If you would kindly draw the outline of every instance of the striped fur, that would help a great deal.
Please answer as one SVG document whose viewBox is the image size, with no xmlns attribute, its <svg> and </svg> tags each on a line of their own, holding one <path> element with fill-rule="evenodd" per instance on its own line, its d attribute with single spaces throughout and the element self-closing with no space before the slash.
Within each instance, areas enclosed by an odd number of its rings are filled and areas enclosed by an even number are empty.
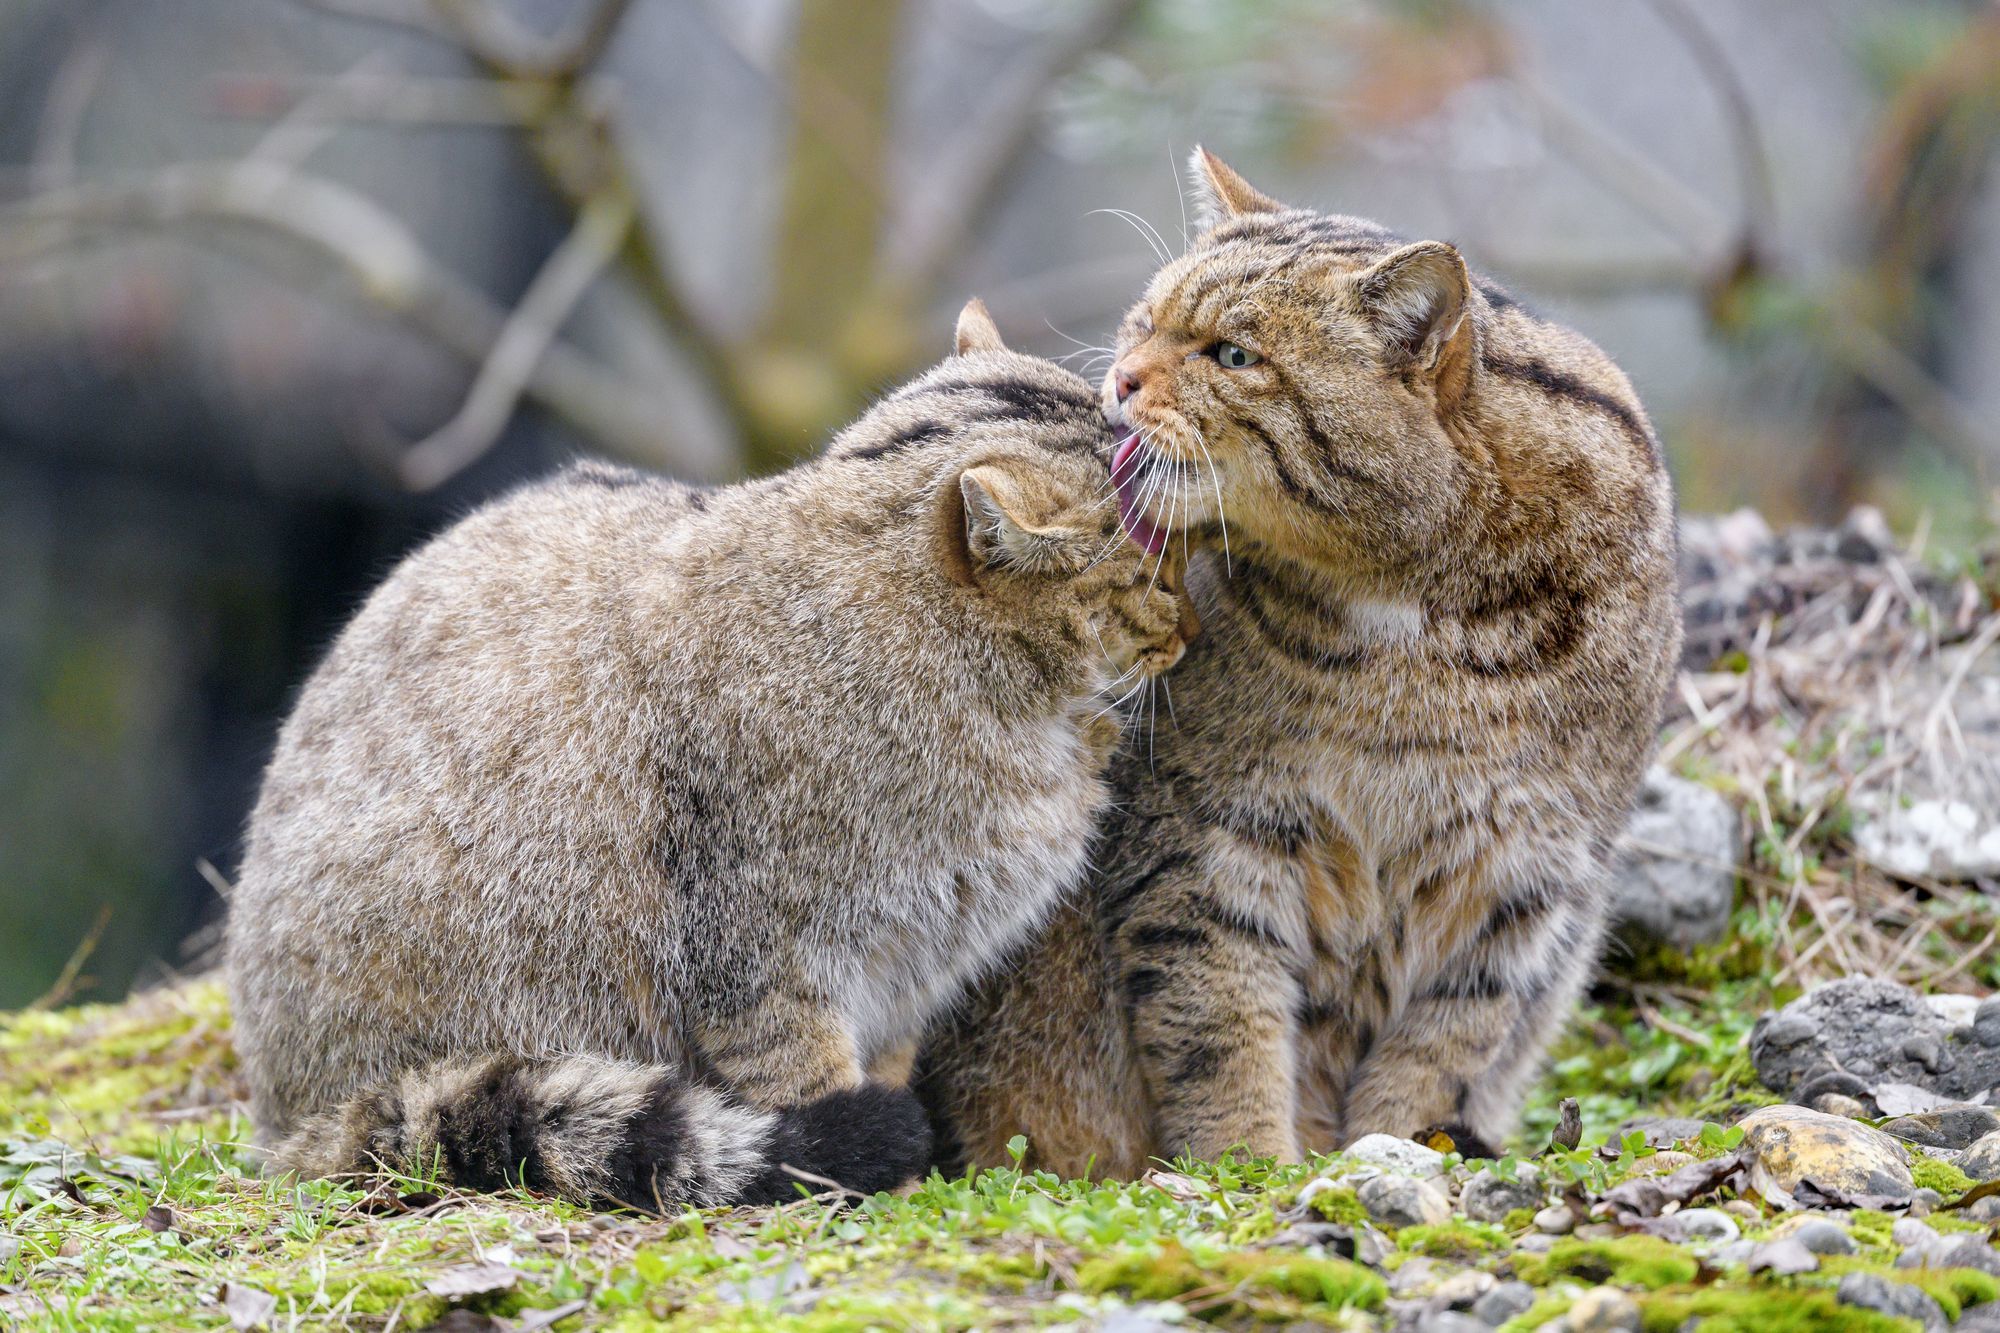
<svg viewBox="0 0 2000 1333">
<path fill-rule="evenodd" d="M 1001 1161 L 1007 1137 L 1025 1131 L 1040 1163 L 1131 1174 L 1151 1155 L 1247 1148 L 1292 1159 L 1378 1130 L 1406 1136 L 1439 1126 L 1490 1143 L 1507 1133 L 1536 1060 L 1593 967 L 1605 918 L 1605 861 L 1648 758 L 1677 646 L 1671 489 L 1646 415 L 1619 369 L 1576 333 L 1532 315 L 1439 242 L 1407 244 L 1370 222 L 1278 206 L 1205 153 L 1195 164 L 1210 223 L 1188 254 L 1162 268 L 1123 325 L 1102 401 L 1116 428 L 1144 432 L 1132 493 L 1143 512 L 1195 548 L 1188 583 L 1206 632 L 1171 679 L 1173 716 L 1126 748 L 1085 904 L 1064 914 L 929 1044 L 923 1086 L 948 1137 L 973 1161 Z M 1224 367 L 1224 342 L 1256 354 L 1248 365 Z"/>
<path fill-rule="evenodd" d="M 1082 870 L 1119 724 L 1106 693 L 1177 661 L 1188 632 L 1176 574 L 1127 542 L 1107 493 L 1106 428 L 1089 385 L 1050 363 L 1008 352 L 975 302 L 959 323 L 959 355 L 886 399 L 815 459 L 782 476 L 706 493 L 621 468 L 590 464 L 489 504 L 408 558 L 367 601 L 305 687 L 262 782 L 227 932 L 236 1035 L 261 1140 L 300 1170 L 355 1170 L 373 1157 L 408 1167 L 438 1154 L 451 1178 L 479 1185 L 514 1176 L 578 1199 L 622 1194 L 634 1204 L 737 1201 L 757 1195 L 777 1157 L 851 1184 L 909 1173 L 908 1094 L 867 1103 L 866 1079 L 902 1079 L 923 1025 L 1037 924 Z"/>
<path fill-rule="evenodd" d="M 517 1185 L 587 1204 L 616 1204 L 654 1210 L 776 1202 L 795 1197 L 797 1181 L 835 1179 L 865 1194 L 895 1187 L 927 1167 L 932 1141 L 920 1105 L 906 1090 L 871 1084 L 780 1111 L 756 1110 L 714 1089 L 690 1082 L 678 1068 L 577 1057 L 530 1060 L 514 1055 L 435 1062 L 351 1099 L 334 1112 L 309 1118 L 271 1152 L 273 1166 L 308 1176 L 364 1174 L 386 1167 L 409 1173 L 435 1172 L 466 1189 L 495 1190 Z"/>
</svg>

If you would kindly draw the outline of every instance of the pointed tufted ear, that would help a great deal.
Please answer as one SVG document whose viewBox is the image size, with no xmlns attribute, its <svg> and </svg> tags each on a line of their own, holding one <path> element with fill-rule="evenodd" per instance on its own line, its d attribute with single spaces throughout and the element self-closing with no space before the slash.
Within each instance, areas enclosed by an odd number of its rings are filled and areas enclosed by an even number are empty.
<svg viewBox="0 0 2000 1333">
<path fill-rule="evenodd" d="M 1447 242 L 1425 241 L 1402 247 L 1353 278 L 1359 303 L 1381 337 L 1393 364 L 1429 372 L 1437 367 L 1442 353 L 1463 323 L 1471 282 L 1460 253 Z"/>
<path fill-rule="evenodd" d="M 1003 351 L 1007 349 L 995 324 L 982 300 L 974 296 L 964 307 L 957 319 L 954 340 L 954 355 L 963 356 L 975 352 Z"/>
<path fill-rule="evenodd" d="M 1033 494 L 1008 469 L 990 463 L 967 468 L 958 478 L 962 501 L 966 554 L 972 567 L 987 569 L 1004 568 L 1033 573 L 1048 573 L 1064 568 L 1066 548 L 1089 534 L 1039 515 L 1049 497 Z"/>
<path fill-rule="evenodd" d="M 1252 187 L 1241 175 L 1203 147 L 1196 146 L 1189 160 L 1189 176 L 1194 195 L 1198 227 L 1205 231 L 1236 216 L 1251 213 L 1284 211 L 1284 206 Z"/>
</svg>

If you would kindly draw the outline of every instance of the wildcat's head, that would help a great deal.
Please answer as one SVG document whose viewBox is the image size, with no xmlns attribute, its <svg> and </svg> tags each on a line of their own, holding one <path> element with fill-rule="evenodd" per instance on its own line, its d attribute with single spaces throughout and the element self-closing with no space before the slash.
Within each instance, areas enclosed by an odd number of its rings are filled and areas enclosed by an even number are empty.
<svg viewBox="0 0 2000 1333">
<path fill-rule="evenodd" d="M 1466 486 L 1464 458 L 1452 438 L 1475 351 L 1471 280 L 1455 248 L 1440 242 L 1403 243 L 1370 222 L 1286 208 L 1257 191 L 1217 158 L 1197 148 L 1191 165 L 1205 228 L 1188 253 L 1159 270 L 1121 325 L 1101 401 L 1117 435 L 1114 463 L 1122 509 L 1136 541 L 1156 549 L 1174 529 L 1230 540 L 1328 564 L 1360 580 L 1394 579 L 1448 533 Z"/>
<path fill-rule="evenodd" d="M 994 600 L 1025 610 L 1061 610 L 1075 632 L 1100 649 L 1116 675 L 1134 667 L 1149 676 L 1174 666 L 1199 627 L 1182 592 L 1184 550 L 1143 549 L 1125 532 L 1114 497 L 1101 418 L 1076 409 L 1091 402 L 1088 383 L 1052 363 L 1008 350 L 982 304 L 975 299 L 959 316 L 951 371 L 974 383 L 1013 386 L 997 393 L 1009 406 L 997 414 L 998 430 L 981 429 L 975 415 L 953 487 L 940 488 L 945 547 L 956 576 Z M 1015 417 L 1012 406 L 1017 389 L 1030 401 L 1041 399 L 1038 415 Z"/>
<path fill-rule="evenodd" d="M 1199 627 L 1181 593 L 1184 556 L 1181 549 L 1144 551 L 1129 538 L 1120 522 L 1108 468 L 1111 438 L 1091 385 L 1061 366 L 1007 349 L 983 304 L 974 300 L 958 318 L 953 356 L 927 374 L 890 394 L 830 446 L 829 454 L 909 467 L 925 495 L 924 550 L 962 595 L 970 591 L 988 612 L 1032 636 L 1046 633 L 1054 655 L 1094 660 L 1115 676 L 1134 668 L 1149 675 L 1171 668 Z"/>
</svg>

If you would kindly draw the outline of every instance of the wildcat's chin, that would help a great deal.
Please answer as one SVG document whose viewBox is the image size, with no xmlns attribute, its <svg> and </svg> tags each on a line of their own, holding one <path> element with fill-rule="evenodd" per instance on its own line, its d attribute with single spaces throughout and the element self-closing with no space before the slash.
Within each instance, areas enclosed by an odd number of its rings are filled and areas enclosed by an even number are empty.
<svg viewBox="0 0 2000 1333">
<path fill-rule="evenodd" d="M 1211 480 L 1204 469 L 1175 458 L 1143 436 L 1139 427 L 1128 427 L 1120 434 L 1112 459 L 1112 474 L 1118 501 L 1120 521 L 1131 540 L 1149 556 L 1159 558 L 1174 538 L 1204 530 L 1216 521 Z"/>
</svg>

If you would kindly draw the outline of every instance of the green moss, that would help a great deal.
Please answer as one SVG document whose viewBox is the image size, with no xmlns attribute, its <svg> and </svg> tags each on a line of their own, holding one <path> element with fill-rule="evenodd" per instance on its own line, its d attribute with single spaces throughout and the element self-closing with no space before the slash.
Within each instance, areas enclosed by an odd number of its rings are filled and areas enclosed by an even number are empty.
<svg viewBox="0 0 2000 1333">
<path fill-rule="evenodd" d="M 1368 1221 L 1367 1211 L 1354 1190 L 1346 1188 L 1335 1188 L 1322 1191 L 1312 1198 L 1309 1206 L 1327 1221 L 1349 1225 L 1357 1225 Z"/>
<path fill-rule="evenodd" d="M 1868 1210 L 1859 1210 L 1850 1214 L 1850 1230 L 1857 1242 L 1865 1247 L 1877 1247 L 1888 1246 L 1892 1243 L 1891 1236 L 1896 1218 L 1886 1213 Z"/>
<path fill-rule="evenodd" d="M 1531 1208 L 1520 1208 L 1508 1211 L 1501 1225 L 1508 1233 L 1518 1233 L 1524 1231 L 1533 1225 L 1536 1210 Z"/>
<path fill-rule="evenodd" d="M 1434 1257 L 1468 1260 L 1504 1248 L 1509 1235 L 1500 1227 L 1463 1219 L 1455 1218 L 1442 1224 L 1405 1227 L 1396 1234 L 1397 1246 L 1405 1252 Z"/>
<path fill-rule="evenodd" d="M 231 1138 L 229 1104 L 244 1094 L 236 1075 L 226 994 L 219 982 L 203 981 L 162 988 L 122 1005 L 93 1005 L 64 1011 L 0 1013 L 0 1137 L 40 1137 L 50 1131 L 114 1150 L 149 1150 L 161 1131 L 154 1113 L 172 1109 L 182 1130 Z M 206 1107 L 207 1116 L 188 1114 Z"/>
<path fill-rule="evenodd" d="M 1702 1290 L 1657 1292 L 1639 1298 L 1644 1333 L 1824 1333 L 1907 1333 L 1913 1326 L 1907 1321 L 1860 1308 L 1840 1305 L 1832 1291 L 1772 1283 L 1751 1289 L 1711 1287 Z"/>
<path fill-rule="evenodd" d="M 1974 1186 L 1975 1182 L 1956 1166 L 1918 1153 L 1912 1153 L 1911 1174 L 1916 1187 L 1936 1190 L 1947 1203 L 1954 1201 Z"/>
<path fill-rule="evenodd" d="M 1687 1253 L 1653 1236 L 1636 1235 L 1604 1240 L 1562 1238 L 1544 1255 L 1517 1254 L 1513 1261 L 1517 1274 L 1534 1285 L 1543 1285 L 1561 1278 L 1652 1290 L 1693 1281 L 1699 1270 L 1698 1262 Z"/>
<path fill-rule="evenodd" d="M 1176 1241 L 1168 1241 L 1155 1253 L 1128 1253 L 1087 1261 L 1078 1271 L 1078 1286 L 1092 1293 L 1119 1292 L 1141 1300 L 1171 1300 L 1199 1293 L 1217 1298 L 1215 1304 L 1237 1305 L 1238 1293 L 1260 1291 L 1289 1296 L 1308 1303 L 1340 1308 L 1379 1309 L 1388 1294 L 1383 1280 L 1362 1266 L 1347 1261 L 1276 1252 L 1224 1252 L 1204 1261 Z"/>
</svg>

